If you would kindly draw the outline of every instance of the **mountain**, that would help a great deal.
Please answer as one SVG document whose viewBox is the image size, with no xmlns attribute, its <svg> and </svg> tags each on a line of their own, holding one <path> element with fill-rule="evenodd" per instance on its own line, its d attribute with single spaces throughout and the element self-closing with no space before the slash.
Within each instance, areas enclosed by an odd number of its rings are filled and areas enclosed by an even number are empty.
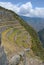
<svg viewBox="0 0 44 65">
<path fill-rule="evenodd" d="M 39 31 L 38 34 L 40 39 L 43 44 L 43 48 L 44 46 L 44 29 L 43 29 Z"/>
<path fill-rule="evenodd" d="M 43 29 L 44 27 L 44 18 L 40 18 L 34 17 L 29 17 L 21 16 L 22 20 L 23 19 L 36 30 L 37 32 Z"/>
<path fill-rule="evenodd" d="M 41 65 L 41 62 L 43 65 L 42 60 L 44 63 L 44 49 L 41 44 L 40 40 L 36 31 L 29 25 L 27 24 L 29 23 L 25 22 L 22 18 L 21 20 L 21 17 L 14 12 L 10 10 L 6 9 L 2 7 L 0 7 L 0 30 L 1 42 L 1 46 L 3 46 L 8 60 L 10 63 L 10 65 L 16 65 L 14 64 L 18 65 L 18 63 L 21 63 L 20 65 L 22 65 L 22 63 L 24 64 L 25 65 L 27 62 L 27 65 Z M 21 61 L 22 61 L 22 62 L 18 62 Z M 1 61 L 1 57 L 0 59 Z"/>
</svg>

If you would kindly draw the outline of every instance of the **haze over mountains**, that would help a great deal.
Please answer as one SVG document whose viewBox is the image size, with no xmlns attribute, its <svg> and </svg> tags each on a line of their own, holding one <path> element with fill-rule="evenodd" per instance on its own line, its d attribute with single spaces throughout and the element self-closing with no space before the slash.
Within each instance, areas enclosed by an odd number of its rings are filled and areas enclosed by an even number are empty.
<svg viewBox="0 0 44 65">
<path fill-rule="evenodd" d="M 30 25 L 34 28 L 37 32 L 43 29 L 44 27 L 44 18 L 33 17 L 29 17 L 21 16 L 21 18 L 22 18 Z"/>
</svg>

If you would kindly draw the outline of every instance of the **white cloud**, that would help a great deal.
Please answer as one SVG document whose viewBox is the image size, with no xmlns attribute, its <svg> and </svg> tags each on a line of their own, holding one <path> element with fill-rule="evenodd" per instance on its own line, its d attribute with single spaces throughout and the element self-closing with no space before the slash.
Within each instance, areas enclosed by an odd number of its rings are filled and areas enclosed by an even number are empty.
<svg viewBox="0 0 44 65">
<path fill-rule="evenodd" d="M 24 4 L 23 4 L 20 6 L 19 13 L 23 15 L 28 15 L 26 16 L 30 15 L 32 7 L 32 6 L 31 2 L 29 2 Z"/>
<path fill-rule="evenodd" d="M 20 15 L 31 17 L 44 17 L 44 8 L 35 7 L 33 10 L 33 7 L 31 2 L 28 2 L 19 6 L 19 4 L 13 4 L 10 2 L 0 2 L 0 6 L 1 6 L 14 11 Z"/>
<path fill-rule="evenodd" d="M 13 10 L 13 11 L 18 12 L 19 10 L 18 6 L 13 4 L 10 2 L 0 2 L 0 6 L 4 7 L 8 9 Z"/>
<path fill-rule="evenodd" d="M 32 4 L 33 3 L 29 2 L 24 4 L 23 3 L 20 7 L 20 11 L 18 12 L 22 15 L 33 17 L 44 17 L 44 8 L 35 7 L 34 10 Z"/>
</svg>

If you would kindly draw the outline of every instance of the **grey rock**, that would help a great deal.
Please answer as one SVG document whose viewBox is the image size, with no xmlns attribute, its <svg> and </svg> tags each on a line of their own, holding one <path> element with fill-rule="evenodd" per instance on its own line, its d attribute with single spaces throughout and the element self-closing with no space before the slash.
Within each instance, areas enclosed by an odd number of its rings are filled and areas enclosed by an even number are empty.
<svg viewBox="0 0 44 65">
<path fill-rule="evenodd" d="M 8 62 L 6 54 L 3 47 L 0 46 L 0 65 L 8 65 Z"/>
<path fill-rule="evenodd" d="M 30 48 L 28 48 L 23 51 L 28 52 L 30 51 Z"/>
<path fill-rule="evenodd" d="M 12 57 L 10 61 L 10 65 L 18 65 L 20 62 L 20 56 L 18 55 L 16 55 Z"/>
</svg>

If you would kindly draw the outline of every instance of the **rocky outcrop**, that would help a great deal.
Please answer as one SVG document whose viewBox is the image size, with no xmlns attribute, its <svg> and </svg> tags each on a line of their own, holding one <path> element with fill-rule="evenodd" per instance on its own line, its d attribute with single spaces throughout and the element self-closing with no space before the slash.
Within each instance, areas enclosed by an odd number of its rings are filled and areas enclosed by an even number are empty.
<svg viewBox="0 0 44 65">
<path fill-rule="evenodd" d="M 24 51 L 19 53 L 19 54 L 12 57 L 9 63 L 9 65 L 44 65 L 44 63 L 42 63 L 42 61 L 36 58 L 28 58 L 26 55 L 26 53 L 30 51 L 30 49 L 25 49 Z"/>
<path fill-rule="evenodd" d="M 42 63 L 42 61 L 37 60 L 39 59 L 31 58 L 29 59 L 26 55 L 26 53 L 30 51 L 29 49 L 25 49 L 24 51 L 19 53 L 19 54 L 14 55 L 10 60 L 9 62 L 6 55 L 6 54 L 3 47 L 1 45 L 0 48 L 0 65 L 44 65 L 44 63 Z M 22 62 L 22 63 L 21 64 L 21 62 Z"/>
<path fill-rule="evenodd" d="M 20 56 L 18 55 L 16 55 L 12 57 L 9 63 L 11 65 L 18 65 L 20 62 Z"/>
<path fill-rule="evenodd" d="M 21 51 L 18 55 L 13 56 L 9 62 L 10 65 L 19 65 L 22 60 L 23 65 L 26 65 L 26 52 L 29 52 L 29 49 L 25 49 L 22 53 Z"/>
<path fill-rule="evenodd" d="M 4 53 L 4 48 L 0 46 L 0 65 L 8 65 L 8 61 L 6 55 L 5 51 Z"/>
</svg>

